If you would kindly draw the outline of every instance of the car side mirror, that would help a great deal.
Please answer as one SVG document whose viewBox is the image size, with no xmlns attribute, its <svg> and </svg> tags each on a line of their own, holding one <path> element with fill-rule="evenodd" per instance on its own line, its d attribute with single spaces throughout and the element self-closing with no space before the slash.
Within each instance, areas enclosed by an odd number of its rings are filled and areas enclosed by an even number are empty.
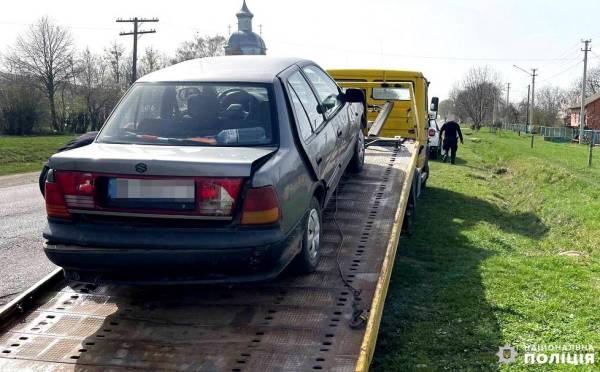
<svg viewBox="0 0 600 372">
<path fill-rule="evenodd" d="M 345 102 L 354 103 L 363 103 L 365 98 L 363 91 L 361 89 L 349 88 L 348 87 L 345 92 L 343 97 Z"/>
<path fill-rule="evenodd" d="M 437 112 L 438 110 L 439 98 L 437 97 L 432 97 L 431 101 L 430 110 L 430 111 Z"/>
</svg>

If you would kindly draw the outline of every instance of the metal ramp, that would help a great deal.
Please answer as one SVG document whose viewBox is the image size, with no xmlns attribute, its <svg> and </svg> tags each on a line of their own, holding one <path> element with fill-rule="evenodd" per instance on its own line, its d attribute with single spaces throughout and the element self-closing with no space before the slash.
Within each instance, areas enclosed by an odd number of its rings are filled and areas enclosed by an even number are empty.
<svg viewBox="0 0 600 372">
<path fill-rule="evenodd" d="M 108 285 L 92 286 L 65 281 L 59 271 L 0 310 L 0 370 L 73 371 L 173 370 L 182 371 L 302 371 L 315 370 L 348 371 L 367 369 L 373 351 L 398 239 L 407 193 L 403 189 L 411 178 L 416 157 L 414 145 L 407 144 L 396 148 L 372 146 L 366 149 L 365 170 L 358 176 L 344 176 L 336 197 L 324 212 L 323 256 L 317 272 L 304 276 L 283 275 L 275 281 L 260 284 L 227 286 L 124 286 Z M 367 312 L 367 328 L 353 329 L 347 326 L 353 315 L 353 294 L 338 274 L 338 262 L 342 272 L 351 285 L 360 290 L 360 304 Z"/>
</svg>

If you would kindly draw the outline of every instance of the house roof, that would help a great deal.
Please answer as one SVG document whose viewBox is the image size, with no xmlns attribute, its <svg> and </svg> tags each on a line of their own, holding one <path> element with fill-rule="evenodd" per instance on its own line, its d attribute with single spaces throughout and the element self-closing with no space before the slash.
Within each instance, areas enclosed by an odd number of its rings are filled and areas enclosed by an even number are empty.
<svg viewBox="0 0 600 372">
<path fill-rule="evenodd" d="M 592 95 L 585 100 L 585 105 L 586 107 L 591 103 L 596 101 L 600 99 L 600 92 L 599 92 Z M 580 103 L 569 107 L 569 109 L 574 110 L 580 110 L 581 106 Z"/>
<path fill-rule="evenodd" d="M 600 99 L 600 92 L 598 92 L 589 97 L 585 100 L 585 104 L 586 106 L 591 103 L 599 99 Z"/>
</svg>

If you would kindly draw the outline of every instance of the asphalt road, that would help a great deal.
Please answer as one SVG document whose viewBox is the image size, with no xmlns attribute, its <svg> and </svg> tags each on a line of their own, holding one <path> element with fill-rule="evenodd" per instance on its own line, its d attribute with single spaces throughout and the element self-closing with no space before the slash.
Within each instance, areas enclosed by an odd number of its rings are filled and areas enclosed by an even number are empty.
<svg viewBox="0 0 600 372">
<path fill-rule="evenodd" d="M 45 223 L 45 217 L 44 202 L 37 185 L 37 174 L 26 174 L 22 175 L 0 177 L 0 305 L 4 304 L 52 271 L 56 267 L 48 261 L 43 252 L 42 247 L 43 241 L 41 233 Z"/>
</svg>

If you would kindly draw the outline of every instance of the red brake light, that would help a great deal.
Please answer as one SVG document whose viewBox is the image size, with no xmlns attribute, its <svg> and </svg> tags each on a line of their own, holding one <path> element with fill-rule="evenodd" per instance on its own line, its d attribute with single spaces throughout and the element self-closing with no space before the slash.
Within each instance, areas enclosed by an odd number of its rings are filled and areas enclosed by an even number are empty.
<svg viewBox="0 0 600 372">
<path fill-rule="evenodd" d="M 199 178 L 196 182 L 198 213 L 202 215 L 217 216 L 228 216 L 232 214 L 241 188 L 242 180 L 238 179 Z"/>
<path fill-rule="evenodd" d="M 47 181 L 45 187 L 46 190 L 45 195 L 47 215 L 51 217 L 69 218 L 70 214 L 67 208 L 84 208 L 91 209 L 95 207 L 94 199 L 95 191 L 93 179 L 93 175 L 89 173 L 62 171 L 54 171 Z"/>
<path fill-rule="evenodd" d="M 67 208 L 65 203 L 64 196 L 60 187 L 57 183 L 47 181 L 45 185 L 45 193 L 46 209 L 48 217 L 71 218 Z"/>
<path fill-rule="evenodd" d="M 264 187 L 254 188 L 248 189 L 244 202 L 243 211 L 241 221 L 242 224 L 268 224 L 277 222 L 280 217 L 280 210 L 276 192 L 273 186 L 266 186 Z"/>
<path fill-rule="evenodd" d="M 437 131 L 433 128 L 430 128 L 428 132 L 430 137 L 431 137 L 435 136 L 436 132 Z"/>
</svg>

